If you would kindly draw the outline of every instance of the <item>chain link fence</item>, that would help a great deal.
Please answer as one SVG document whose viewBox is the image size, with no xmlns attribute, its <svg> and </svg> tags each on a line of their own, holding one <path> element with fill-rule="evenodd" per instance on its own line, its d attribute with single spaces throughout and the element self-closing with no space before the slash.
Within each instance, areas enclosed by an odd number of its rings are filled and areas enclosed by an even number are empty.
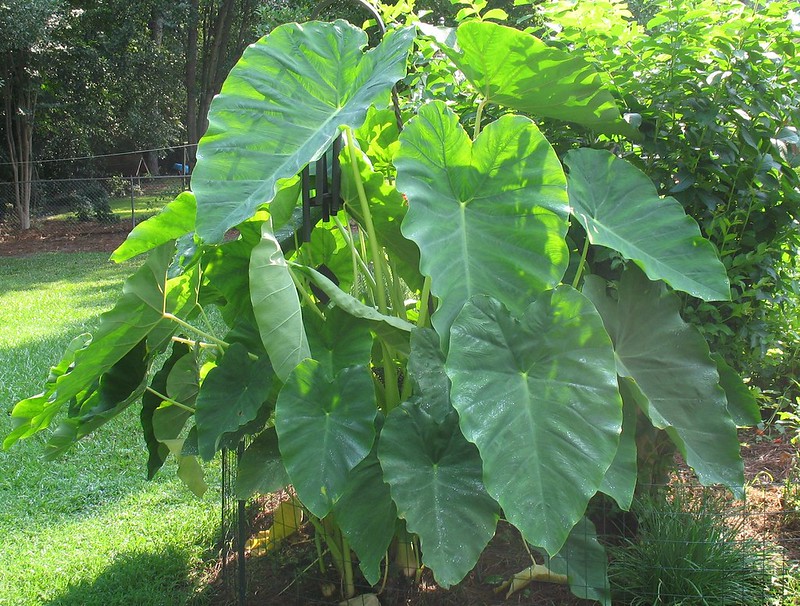
<svg viewBox="0 0 800 606">
<path fill-rule="evenodd" d="M 30 186 L 30 226 L 45 238 L 49 234 L 80 233 L 90 233 L 86 226 L 101 226 L 108 230 L 126 232 L 143 220 L 155 214 L 180 193 L 189 188 L 189 176 L 172 175 L 166 176 L 87 178 L 73 179 L 39 180 L 24 184 Z M 0 187 L 0 241 L 19 236 L 22 231 L 22 222 L 15 206 L 15 185 L 10 182 L 1 182 Z"/>
</svg>

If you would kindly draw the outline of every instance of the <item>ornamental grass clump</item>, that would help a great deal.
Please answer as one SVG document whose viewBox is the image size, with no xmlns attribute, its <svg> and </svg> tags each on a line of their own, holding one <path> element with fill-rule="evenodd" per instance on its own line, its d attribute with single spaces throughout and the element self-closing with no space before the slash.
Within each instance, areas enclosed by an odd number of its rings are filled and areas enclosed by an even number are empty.
<svg viewBox="0 0 800 606">
<path fill-rule="evenodd" d="M 633 605 L 729 605 L 752 606 L 771 603 L 770 586 L 773 575 L 773 560 L 768 544 L 742 537 L 741 531 L 747 517 L 739 510 L 731 510 L 730 499 L 705 491 L 699 494 L 672 492 L 642 498 L 633 505 L 638 521 L 637 537 L 611 550 L 612 559 L 609 569 L 609 578 L 615 602 Z"/>
</svg>

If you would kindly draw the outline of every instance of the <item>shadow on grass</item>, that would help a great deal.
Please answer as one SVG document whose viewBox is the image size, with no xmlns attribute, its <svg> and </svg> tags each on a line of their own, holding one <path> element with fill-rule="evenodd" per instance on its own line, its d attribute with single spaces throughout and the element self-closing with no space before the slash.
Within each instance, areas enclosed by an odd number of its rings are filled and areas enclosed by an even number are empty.
<svg viewBox="0 0 800 606">
<path fill-rule="evenodd" d="M 200 587 L 203 582 L 196 569 L 187 558 L 187 554 L 172 548 L 168 548 L 158 553 L 140 552 L 121 553 L 97 578 L 83 581 L 70 587 L 65 593 L 47 602 L 46 606 L 174 606 L 188 604 L 199 606 L 212 603 L 212 589 L 208 586 Z"/>
</svg>

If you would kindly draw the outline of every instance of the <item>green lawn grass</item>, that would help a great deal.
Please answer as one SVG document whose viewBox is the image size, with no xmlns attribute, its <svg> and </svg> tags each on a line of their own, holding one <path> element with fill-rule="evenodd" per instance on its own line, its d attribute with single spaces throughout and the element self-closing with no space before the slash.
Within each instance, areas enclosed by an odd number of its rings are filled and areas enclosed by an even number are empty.
<svg viewBox="0 0 800 606">
<path fill-rule="evenodd" d="M 215 541 L 219 516 L 218 491 L 212 488 L 202 500 L 191 495 L 176 478 L 174 465 L 167 465 L 153 482 L 146 482 L 146 452 L 134 407 L 77 445 L 60 460 L 50 463 L 40 460 L 45 436 L 33 437 L 0 454 L 0 604 L 5 606 L 40 605 L 178 605 L 197 598 L 202 591 L 201 575 Z M 28 257 L 0 259 L 0 400 L 3 411 L 9 411 L 17 400 L 38 392 L 50 366 L 56 362 L 70 338 L 96 325 L 99 314 L 111 307 L 123 280 L 132 270 L 131 265 L 119 266 L 107 262 L 107 254 L 82 253 L 78 254 L 42 254 Z M 0 414 L 0 437 L 12 429 L 8 415 Z M 207 474 L 210 485 L 215 486 L 220 471 L 212 467 Z"/>
</svg>

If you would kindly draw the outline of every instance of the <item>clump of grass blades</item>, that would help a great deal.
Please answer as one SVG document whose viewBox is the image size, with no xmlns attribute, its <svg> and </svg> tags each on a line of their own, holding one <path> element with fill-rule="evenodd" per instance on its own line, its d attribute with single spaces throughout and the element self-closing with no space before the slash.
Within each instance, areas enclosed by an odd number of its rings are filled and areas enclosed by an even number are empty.
<svg viewBox="0 0 800 606">
<path fill-rule="evenodd" d="M 609 578 L 616 601 L 633 606 L 656 605 L 751 606 L 771 603 L 770 589 L 774 557 L 765 543 L 741 538 L 740 531 L 745 518 L 741 511 L 732 510 L 730 500 L 706 490 L 698 493 L 678 489 L 639 499 L 633 508 L 638 522 L 638 533 L 634 539 L 610 550 L 612 558 L 609 569 Z"/>
</svg>

